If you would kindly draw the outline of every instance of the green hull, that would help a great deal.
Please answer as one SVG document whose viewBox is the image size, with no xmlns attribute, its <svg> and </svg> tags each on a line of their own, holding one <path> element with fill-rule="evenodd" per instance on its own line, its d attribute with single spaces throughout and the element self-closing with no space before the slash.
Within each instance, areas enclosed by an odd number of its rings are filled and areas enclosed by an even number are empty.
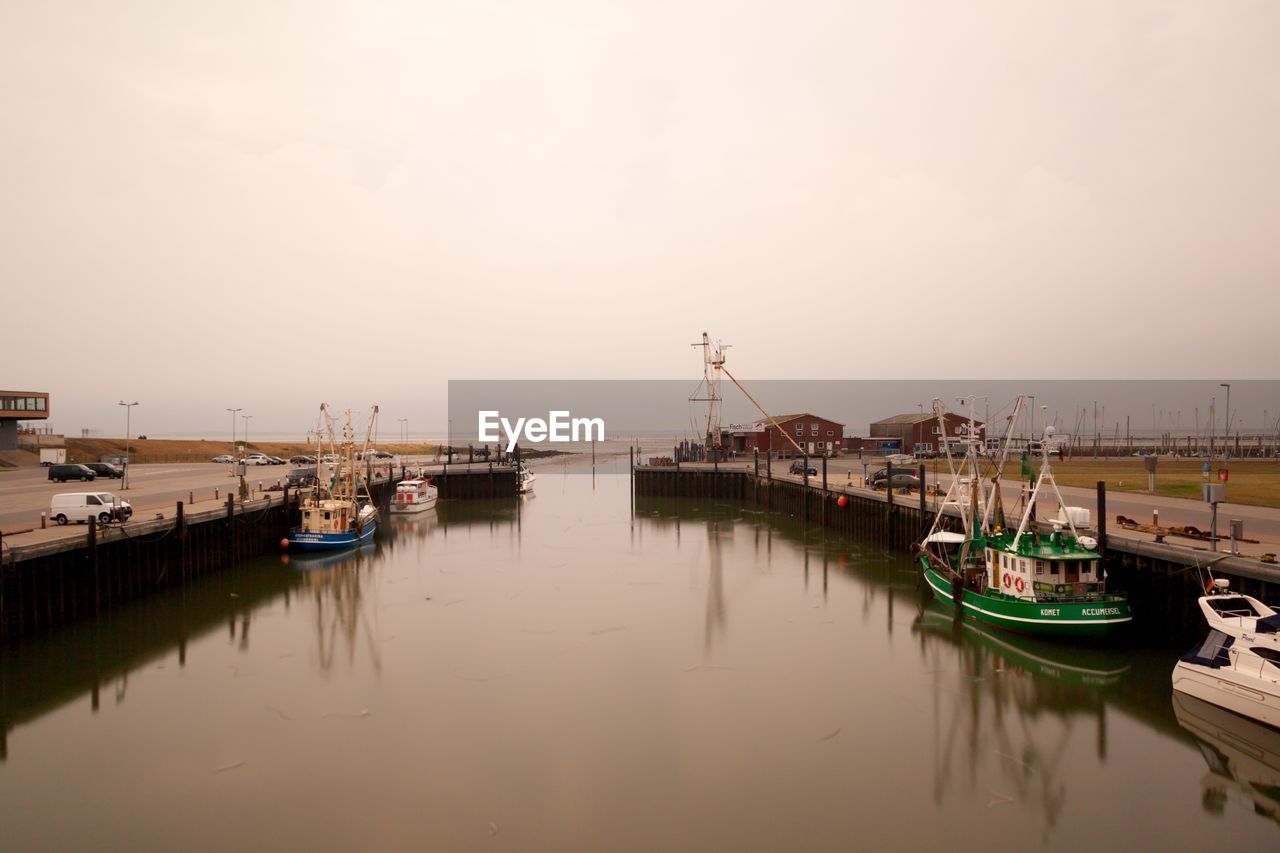
<svg viewBox="0 0 1280 853">
<path fill-rule="evenodd" d="M 1098 601 L 1029 601 L 1003 596 L 989 596 L 966 589 L 963 593 L 962 604 L 965 616 L 994 627 L 1030 635 L 1072 638 L 1099 638 L 1132 621 L 1129 603 L 1124 596 L 1110 596 Z M 939 601 L 948 608 L 954 608 L 953 589 L 950 581 L 932 569 L 925 556 L 921 560 L 926 581 Z"/>
</svg>

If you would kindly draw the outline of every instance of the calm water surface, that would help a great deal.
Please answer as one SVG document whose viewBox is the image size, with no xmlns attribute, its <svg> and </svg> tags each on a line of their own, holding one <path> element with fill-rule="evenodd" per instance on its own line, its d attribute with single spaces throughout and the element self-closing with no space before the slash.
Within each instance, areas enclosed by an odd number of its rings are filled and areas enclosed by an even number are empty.
<svg viewBox="0 0 1280 853">
<path fill-rule="evenodd" d="M 1073 650 L 957 626 L 920 598 L 910 561 L 784 518 L 706 501 L 630 501 L 626 476 L 569 474 L 558 462 L 542 468 L 535 495 L 518 503 L 443 504 L 418 521 L 395 520 L 361 553 L 307 560 L 268 559 L 4 653 L 0 681 L 5 758 L 0 767 L 0 819 L 7 848 L 155 848 L 714 849 L 1114 849 L 1132 847 L 1276 849 L 1280 735 L 1202 705 L 1173 707 L 1168 675 L 1180 647 Z"/>
</svg>

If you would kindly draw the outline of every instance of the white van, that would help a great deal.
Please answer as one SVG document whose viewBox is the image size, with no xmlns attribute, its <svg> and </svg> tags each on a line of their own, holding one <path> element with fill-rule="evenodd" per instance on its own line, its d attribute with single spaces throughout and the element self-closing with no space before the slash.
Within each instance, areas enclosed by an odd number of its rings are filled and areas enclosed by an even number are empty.
<svg viewBox="0 0 1280 853">
<path fill-rule="evenodd" d="M 130 504 L 112 493 L 100 492 L 86 492 L 82 493 L 68 493 L 53 495 L 49 516 L 60 525 L 64 525 L 71 521 L 82 523 L 93 517 L 104 524 L 113 520 L 125 521 L 129 518 L 133 511 Z"/>
</svg>

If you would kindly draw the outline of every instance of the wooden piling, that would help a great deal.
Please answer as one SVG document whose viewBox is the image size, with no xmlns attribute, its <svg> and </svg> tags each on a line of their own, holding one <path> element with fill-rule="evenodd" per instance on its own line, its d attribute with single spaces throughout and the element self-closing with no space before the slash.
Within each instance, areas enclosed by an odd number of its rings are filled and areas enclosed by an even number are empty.
<svg viewBox="0 0 1280 853">
<path fill-rule="evenodd" d="M 1106 499 L 1106 482 L 1101 480 L 1096 483 L 1097 494 L 1096 499 L 1096 508 L 1098 516 L 1096 527 L 1098 534 L 1098 551 L 1104 561 L 1107 554 L 1107 522 Z"/>
</svg>

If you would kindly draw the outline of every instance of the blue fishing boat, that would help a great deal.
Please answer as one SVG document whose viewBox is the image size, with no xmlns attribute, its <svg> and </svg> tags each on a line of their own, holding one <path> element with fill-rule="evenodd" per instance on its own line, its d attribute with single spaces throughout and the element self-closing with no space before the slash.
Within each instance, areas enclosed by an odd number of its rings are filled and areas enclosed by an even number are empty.
<svg viewBox="0 0 1280 853">
<path fill-rule="evenodd" d="M 370 540 L 377 527 L 377 512 L 371 503 L 358 504 L 352 514 L 352 503 L 344 500 L 319 500 L 303 507 L 303 522 L 289 532 L 287 537 L 289 550 L 305 552 L 342 549 L 356 546 Z"/>
<path fill-rule="evenodd" d="M 318 467 L 317 483 L 300 501 L 301 523 L 289 531 L 281 544 L 288 550 L 302 552 L 328 551 L 352 548 L 369 541 L 376 530 L 378 515 L 369 493 L 361 468 L 356 463 L 357 457 L 350 411 L 346 411 L 341 444 L 334 444 L 333 425 L 326 403 L 321 405 L 321 426 L 317 429 L 318 443 L 323 444 L 326 437 L 329 450 Z M 376 420 L 378 407 L 374 405 L 363 444 L 366 451 Z"/>
</svg>

